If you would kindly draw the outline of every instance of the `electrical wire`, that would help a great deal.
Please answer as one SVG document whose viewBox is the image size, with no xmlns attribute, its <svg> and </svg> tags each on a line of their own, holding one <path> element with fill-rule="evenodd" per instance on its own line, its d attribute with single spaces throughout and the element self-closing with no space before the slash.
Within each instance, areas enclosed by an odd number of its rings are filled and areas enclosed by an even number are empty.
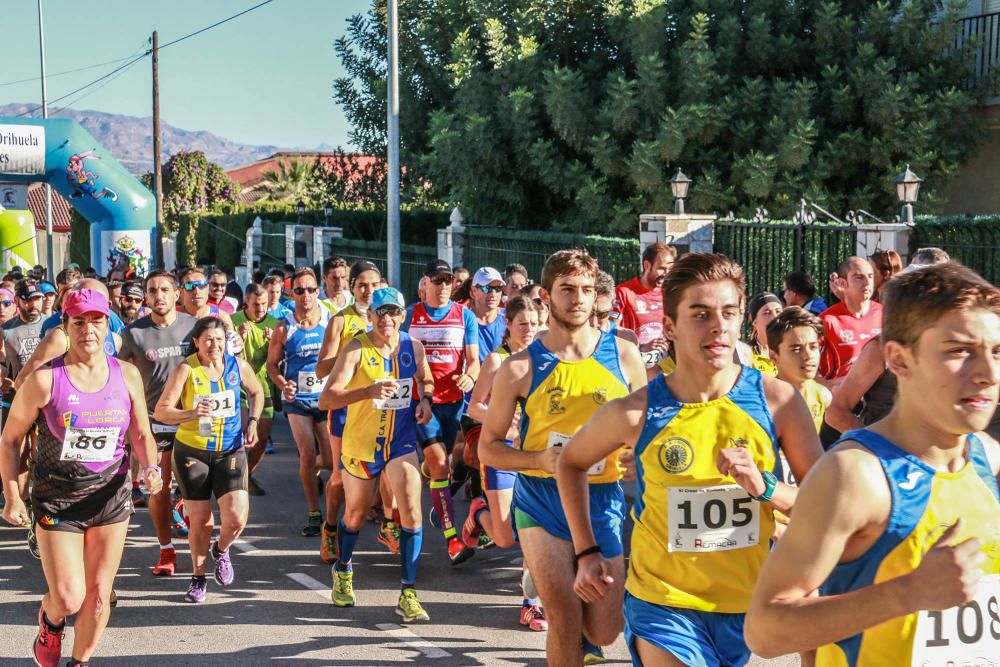
<svg viewBox="0 0 1000 667">
<path fill-rule="evenodd" d="M 266 0 L 245 10 L 215 23 L 159 46 L 161 50 L 171 46 L 209 30 L 249 13 L 261 7 L 271 3 L 274 0 Z"/>
</svg>

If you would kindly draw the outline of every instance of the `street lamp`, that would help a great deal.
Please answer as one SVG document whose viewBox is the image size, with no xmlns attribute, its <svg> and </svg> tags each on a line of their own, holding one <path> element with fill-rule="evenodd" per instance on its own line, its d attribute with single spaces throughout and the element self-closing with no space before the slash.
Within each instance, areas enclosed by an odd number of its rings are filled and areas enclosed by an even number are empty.
<svg viewBox="0 0 1000 667">
<path fill-rule="evenodd" d="M 325 221 L 328 227 L 333 213 L 333 208 L 332 203 L 326 202 L 323 209 L 324 213 Z"/>
<path fill-rule="evenodd" d="M 687 197 L 689 187 L 691 183 L 691 179 L 686 176 L 679 167 L 677 174 L 669 181 L 672 193 L 675 200 L 675 208 L 674 213 L 680 215 L 684 215 L 684 201 Z"/>
<path fill-rule="evenodd" d="M 298 223 L 301 224 L 302 222 L 302 218 L 305 212 L 305 205 L 303 201 L 299 200 L 296 205 L 296 210 L 298 217 Z"/>
<path fill-rule="evenodd" d="M 895 183 L 898 200 L 903 204 L 901 215 L 901 221 L 906 224 L 913 225 L 914 221 L 913 208 L 912 204 L 917 200 L 921 181 L 923 180 L 910 170 L 909 164 L 907 164 L 905 171 L 897 177 Z"/>
</svg>

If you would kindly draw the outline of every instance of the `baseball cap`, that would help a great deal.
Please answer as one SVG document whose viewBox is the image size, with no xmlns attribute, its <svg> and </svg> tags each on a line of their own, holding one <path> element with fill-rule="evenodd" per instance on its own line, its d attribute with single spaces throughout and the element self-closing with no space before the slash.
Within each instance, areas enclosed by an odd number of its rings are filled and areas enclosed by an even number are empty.
<svg viewBox="0 0 1000 667">
<path fill-rule="evenodd" d="M 131 283 L 122 288 L 121 296 L 127 296 L 140 299 L 144 298 L 142 287 L 136 283 Z"/>
<path fill-rule="evenodd" d="M 371 311 L 375 311 L 379 308 L 388 305 L 393 305 L 405 310 L 405 301 L 403 296 L 397 289 L 390 287 L 386 287 L 374 291 L 370 307 Z"/>
<path fill-rule="evenodd" d="M 433 277 L 442 274 L 454 275 L 449 263 L 441 259 L 436 259 L 428 262 L 425 266 L 424 276 Z"/>
<path fill-rule="evenodd" d="M 40 286 L 35 281 L 27 279 L 21 279 L 15 286 L 15 294 L 19 299 L 26 300 L 44 296 Z"/>
<path fill-rule="evenodd" d="M 492 267 L 483 267 L 477 270 L 473 278 L 473 285 L 479 287 L 486 286 L 495 281 L 499 281 L 502 285 L 506 284 L 502 276 L 498 270 Z"/>
<path fill-rule="evenodd" d="M 381 272 L 377 265 L 367 260 L 359 260 L 352 265 L 349 272 L 349 284 L 353 287 L 354 283 L 362 272 L 373 271 L 377 273 L 381 276 Z"/>
<path fill-rule="evenodd" d="M 98 313 L 109 316 L 109 306 L 108 301 L 104 294 L 94 289 L 86 288 L 67 293 L 63 300 L 62 312 L 65 317 L 77 317 L 86 313 Z"/>
<path fill-rule="evenodd" d="M 53 294 L 57 293 L 55 286 L 51 283 L 47 281 L 44 281 L 39 284 L 40 289 L 43 294 L 47 294 L 51 293 Z"/>
</svg>

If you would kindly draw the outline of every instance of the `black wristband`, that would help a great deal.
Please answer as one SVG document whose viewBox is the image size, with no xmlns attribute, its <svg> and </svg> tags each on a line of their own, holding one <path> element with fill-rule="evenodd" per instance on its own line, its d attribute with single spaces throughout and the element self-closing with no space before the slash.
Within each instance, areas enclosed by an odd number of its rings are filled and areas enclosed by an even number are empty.
<svg viewBox="0 0 1000 667">
<path fill-rule="evenodd" d="M 601 552 L 599 545 L 594 545 L 574 555 L 577 562 L 582 558 L 588 555 Z"/>
</svg>

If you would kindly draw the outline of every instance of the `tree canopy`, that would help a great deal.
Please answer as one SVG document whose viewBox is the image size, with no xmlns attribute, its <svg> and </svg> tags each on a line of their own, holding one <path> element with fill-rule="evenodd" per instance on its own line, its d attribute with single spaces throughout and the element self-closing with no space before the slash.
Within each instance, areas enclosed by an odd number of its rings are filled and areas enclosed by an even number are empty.
<svg viewBox="0 0 1000 667">
<path fill-rule="evenodd" d="M 404 164 L 431 183 L 437 196 L 461 205 L 470 222 L 511 227 L 633 233 L 638 214 L 672 210 L 669 180 L 679 167 L 693 179 L 687 210 L 746 214 L 763 206 L 776 216 L 789 214 L 802 196 L 835 211 L 861 208 L 888 215 L 898 207 L 891 180 L 909 163 L 923 178 L 920 210 L 931 211 L 941 203 L 937 193 L 984 137 L 984 123 L 971 111 L 984 99 L 989 82 L 970 78 L 971 44 L 955 45 L 961 3 L 932 0 L 539 0 L 400 0 L 401 133 Z M 348 76 L 335 81 L 335 97 L 352 125 L 352 140 L 363 152 L 385 154 L 385 0 L 375 0 L 368 13 L 349 18 L 347 34 L 334 45 Z"/>
</svg>

